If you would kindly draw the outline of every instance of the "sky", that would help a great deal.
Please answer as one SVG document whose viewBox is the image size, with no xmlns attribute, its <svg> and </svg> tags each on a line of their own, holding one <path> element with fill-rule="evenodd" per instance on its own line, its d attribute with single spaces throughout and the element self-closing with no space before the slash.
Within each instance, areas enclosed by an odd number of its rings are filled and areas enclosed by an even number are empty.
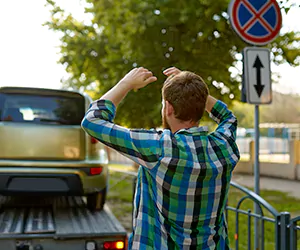
<svg viewBox="0 0 300 250">
<path fill-rule="evenodd" d="M 45 6 L 45 0 L 2 0 L 0 4 L 0 30 L 1 34 L 0 45 L 0 86 L 20 86 L 50 88 L 61 88 L 61 79 L 68 76 L 63 66 L 57 63 L 59 59 L 59 34 L 55 33 L 41 24 L 49 20 L 50 12 Z M 292 67 L 286 64 L 279 67 L 272 65 L 272 72 L 280 73 L 281 77 L 279 84 L 273 84 L 273 89 L 285 93 L 296 93 L 300 94 L 300 67 Z M 82 1 L 78 0 L 56 0 L 59 6 L 74 14 L 74 16 L 81 20 L 84 18 Z M 283 17 L 283 26 L 282 31 L 291 30 L 300 31 L 300 22 L 294 20 L 299 20 L 300 12 L 299 8 L 290 11 L 288 15 Z M 294 0 L 296 3 L 300 0 Z"/>
</svg>

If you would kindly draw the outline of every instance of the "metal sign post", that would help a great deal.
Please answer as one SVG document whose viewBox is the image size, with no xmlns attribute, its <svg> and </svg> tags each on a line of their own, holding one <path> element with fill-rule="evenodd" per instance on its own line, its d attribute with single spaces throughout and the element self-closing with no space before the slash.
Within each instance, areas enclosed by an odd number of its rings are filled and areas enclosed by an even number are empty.
<svg viewBox="0 0 300 250">
<path fill-rule="evenodd" d="M 260 136 L 259 125 L 259 105 L 255 105 L 255 155 L 254 172 L 254 176 L 257 177 L 253 179 L 255 179 L 254 192 L 259 195 L 260 193 L 260 184 L 259 180 L 260 172 L 259 151 L 259 140 Z M 259 211 L 256 205 L 256 209 L 255 213 L 257 213 Z"/>
<path fill-rule="evenodd" d="M 231 0 L 228 11 L 232 28 L 246 43 L 257 46 L 262 46 L 267 44 L 274 40 L 278 35 L 282 24 L 282 18 L 280 8 L 276 0 Z M 243 64 L 244 66 L 242 88 L 242 101 L 247 102 L 251 104 L 255 104 L 255 152 L 254 175 L 255 191 L 258 195 L 260 192 L 260 187 L 259 178 L 260 174 L 259 153 L 259 104 L 268 104 L 272 102 L 271 74 L 270 63 L 270 50 L 263 48 L 249 47 L 244 49 L 243 54 Z M 259 240 L 258 219 L 255 217 L 254 232 L 255 244 L 254 249 L 259 249 Z M 259 212 L 258 204 L 255 207 L 255 213 Z"/>
<path fill-rule="evenodd" d="M 247 102 L 251 104 L 255 104 L 255 122 L 254 126 L 255 130 L 255 151 L 254 174 L 254 189 L 255 193 L 260 194 L 260 173 L 259 150 L 260 133 L 259 128 L 259 104 L 267 104 L 271 103 L 272 99 L 272 84 L 271 80 L 270 57 L 270 50 L 265 48 L 247 47 L 243 50 L 244 76 L 244 91 L 246 94 L 246 98 Z M 259 232 L 258 218 L 254 218 L 255 249 L 258 249 L 259 243 L 259 236 L 261 235 Z M 255 204 L 254 209 L 256 214 L 260 212 L 260 210 L 257 204 Z"/>
</svg>

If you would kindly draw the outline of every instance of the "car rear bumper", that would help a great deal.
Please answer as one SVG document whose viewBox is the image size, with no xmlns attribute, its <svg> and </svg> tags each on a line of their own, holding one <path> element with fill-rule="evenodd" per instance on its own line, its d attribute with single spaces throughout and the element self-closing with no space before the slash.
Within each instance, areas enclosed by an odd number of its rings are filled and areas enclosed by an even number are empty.
<svg viewBox="0 0 300 250">
<path fill-rule="evenodd" d="M 70 195 L 83 195 L 83 188 L 79 176 L 75 174 L 38 174 L 24 173 L 20 174 L 12 173 L 0 173 L 0 193 L 4 195 L 30 194 L 46 194 L 53 195 L 57 194 Z"/>
<path fill-rule="evenodd" d="M 102 191 L 107 185 L 108 165 L 100 163 L 99 161 L 30 161 L 20 160 L 0 160 L 0 176 L 33 176 L 42 179 L 46 176 L 52 176 L 64 179 L 66 183 L 78 183 L 77 187 L 80 186 L 83 191 L 78 192 L 78 188 L 72 189 L 75 185 L 68 184 L 67 186 L 70 190 L 66 194 L 75 195 L 88 194 Z M 38 191 L 38 193 L 57 193 L 62 194 L 66 192 L 67 188 L 63 185 L 61 181 L 47 179 L 46 181 L 51 183 L 50 186 L 58 184 L 61 188 L 57 192 L 56 189 L 48 191 Z M 98 168 L 102 167 L 102 173 L 98 175 L 90 175 L 90 168 Z M 4 185 L 0 185 L 0 192 L 12 192 L 7 190 L 8 183 Z M 26 181 L 20 180 L 22 181 L 17 180 L 19 184 L 20 181 L 23 186 L 27 186 Z M 40 185 L 39 181 L 35 181 L 38 190 Z M 27 188 L 24 192 L 29 193 Z M 66 176 L 72 176 L 66 179 Z"/>
<path fill-rule="evenodd" d="M 100 165 L 104 165 L 103 166 L 108 164 L 108 162 L 99 162 L 99 160 L 95 160 L 73 161 L 63 161 L 59 160 L 55 161 L 43 160 L 21 160 L 1 159 L 0 162 L 0 167 L 39 167 L 37 168 L 43 167 L 48 168 L 46 167 L 52 168 L 56 168 L 60 167 L 65 168 L 71 168 L 92 167 L 96 167 Z"/>
</svg>

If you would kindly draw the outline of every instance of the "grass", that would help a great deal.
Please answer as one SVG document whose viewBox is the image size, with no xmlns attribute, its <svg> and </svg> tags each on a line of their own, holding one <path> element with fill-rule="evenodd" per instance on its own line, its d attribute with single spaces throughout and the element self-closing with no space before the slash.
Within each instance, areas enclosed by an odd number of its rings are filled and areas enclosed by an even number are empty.
<svg viewBox="0 0 300 250">
<path fill-rule="evenodd" d="M 110 178 L 110 186 L 108 194 L 107 203 L 112 211 L 128 232 L 131 232 L 132 222 L 132 209 L 133 187 L 133 177 L 122 173 L 111 171 Z M 262 190 L 261 195 L 265 200 L 279 212 L 287 211 L 290 213 L 292 218 L 300 215 L 300 200 L 292 197 L 285 193 L 276 191 Z M 239 232 L 238 236 L 239 240 L 239 249 L 248 249 L 248 240 L 247 236 L 248 230 L 248 216 L 240 214 L 239 217 Z M 265 235 L 264 237 L 266 250 L 275 250 L 275 224 L 270 222 L 265 222 Z M 236 216 L 235 212 L 229 211 L 228 216 L 228 222 L 229 236 L 232 248 L 235 249 L 235 240 Z M 241 198 L 245 195 L 240 191 L 232 187 L 230 190 L 228 204 L 232 207 L 236 207 Z M 250 208 L 253 212 L 254 203 L 250 200 L 245 200 L 239 208 L 246 211 Z M 251 218 L 251 248 L 254 248 L 253 242 L 254 234 L 253 232 L 254 218 Z M 264 209 L 264 215 L 270 218 L 274 218 L 269 212 Z M 298 246 L 300 246 L 300 230 L 298 236 Z"/>
<path fill-rule="evenodd" d="M 114 214 L 129 233 L 131 231 L 132 225 L 132 217 L 133 185 L 133 177 L 127 174 L 110 171 L 109 188 L 107 196 L 107 203 Z"/>
</svg>

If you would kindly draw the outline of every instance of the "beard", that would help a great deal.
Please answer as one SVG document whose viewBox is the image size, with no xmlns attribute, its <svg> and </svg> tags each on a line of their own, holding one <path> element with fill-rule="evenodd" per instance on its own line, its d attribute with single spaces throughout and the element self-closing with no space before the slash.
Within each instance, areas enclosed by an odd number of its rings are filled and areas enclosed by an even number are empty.
<svg viewBox="0 0 300 250">
<path fill-rule="evenodd" d="M 171 130 L 170 126 L 166 118 L 166 112 L 164 108 L 162 118 L 162 125 L 163 129 L 167 129 Z"/>
</svg>

